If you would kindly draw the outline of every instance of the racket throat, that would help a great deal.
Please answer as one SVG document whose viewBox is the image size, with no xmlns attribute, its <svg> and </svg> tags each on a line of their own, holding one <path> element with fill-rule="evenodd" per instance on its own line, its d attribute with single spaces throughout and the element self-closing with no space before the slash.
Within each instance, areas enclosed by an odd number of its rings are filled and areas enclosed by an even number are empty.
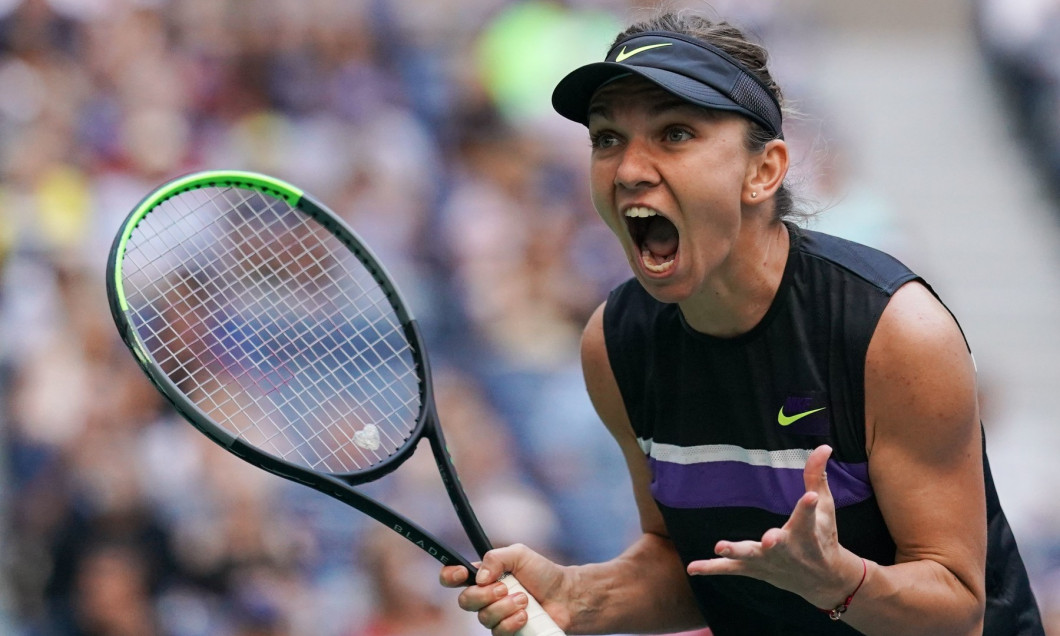
<svg viewBox="0 0 1060 636">
<path fill-rule="evenodd" d="M 430 425 L 434 430 L 428 433 L 434 458 L 441 478 L 459 520 L 475 551 L 481 557 L 493 547 L 472 508 L 469 500 L 459 481 L 453 461 L 448 452 L 441 430 L 435 423 L 436 419 L 432 419 Z M 430 412 L 430 417 L 434 418 L 434 414 Z"/>
</svg>

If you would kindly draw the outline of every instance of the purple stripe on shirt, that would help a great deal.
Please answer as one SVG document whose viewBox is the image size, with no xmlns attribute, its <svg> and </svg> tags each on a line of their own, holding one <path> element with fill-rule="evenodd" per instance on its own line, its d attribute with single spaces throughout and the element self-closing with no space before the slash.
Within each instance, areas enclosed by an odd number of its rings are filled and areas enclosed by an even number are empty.
<svg viewBox="0 0 1060 636">
<path fill-rule="evenodd" d="M 678 464 L 649 458 L 653 473 L 652 492 L 658 503 L 675 508 L 753 507 L 784 515 L 790 515 L 796 503 L 805 491 L 802 469 L 759 466 L 737 461 L 724 461 L 689 464 Z M 853 505 L 871 497 L 873 493 L 868 477 L 867 463 L 844 463 L 829 459 L 827 467 L 828 481 L 837 508 Z"/>
</svg>

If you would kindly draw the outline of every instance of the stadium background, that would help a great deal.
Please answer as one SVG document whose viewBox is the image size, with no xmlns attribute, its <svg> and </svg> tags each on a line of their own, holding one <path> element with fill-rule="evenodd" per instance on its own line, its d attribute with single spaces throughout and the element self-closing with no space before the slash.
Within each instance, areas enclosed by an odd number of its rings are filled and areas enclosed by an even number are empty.
<svg viewBox="0 0 1060 636">
<path fill-rule="evenodd" d="M 627 270 L 587 200 L 585 132 L 549 111 L 550 86 L 568 68 L 601 57 L 613 33 L 652 2 L 609 0 L 0 0 L 0 631 L 5 634 L 131 636 L 395 636 L 486 633 L 455 607 L 455 592 L 437 587 L 435 563 L 337 502 L 243 466 L 172 416 L 149 387 L 115 336 L 105 304 L 103 270 L 110 239 L 132 204 L 168 177 L 199 168 L 249 168 L 290 180 L 329 204 L 363 234 L 390 267 L 423 323 L 435 363 L 441 412 L 465 485 L 495 543 L 523 541 L 565 562 L 604 559 L 616 554 L 636 530 L 624 468 L 584 397 L 576 353 L 583 320 Z M 1054 424 L 1060 375 L 1060 2 L 1050 0 L 846 2 L 842 0 L 669 2 L 724 16 L 755 33 L 772 50 L 774 71 L 798 112 L 786 128 L 797 155 L 795 182 L 807 208 L 827 210 L 811 224 L 892 251 L 926 276 L 963 322 L 981 373 L 983 410 L 996 478 L 1053 634 L 1060 634 L 1060 433 Z M 426 526 L 455 529 L 447 504 L 439 502 L 431 466 L 420 461 L 377 489 Z"/>
</svg>

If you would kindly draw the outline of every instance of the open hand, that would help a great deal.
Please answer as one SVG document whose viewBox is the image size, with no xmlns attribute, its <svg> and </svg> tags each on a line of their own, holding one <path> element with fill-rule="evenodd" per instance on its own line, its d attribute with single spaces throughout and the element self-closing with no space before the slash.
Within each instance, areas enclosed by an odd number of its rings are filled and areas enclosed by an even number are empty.
<svg viewBox="0 0 1060 636">
<path fill-rule="evenodd" d="M 805 491 L 787 521 L 781 528 L 773 528 L 765 532 L 760 541 L 718 541 L 714 551 L 720 557 L 689 563 L 687 570 L 690 575 L 743 575 L 765 581 L 775 586 L 798 594 L 817 607 L 831 607 L 845 598 L 857 583 L 863 572 L 861 559 L 838 543 L 835 504 L 826 478 L 826 464 L 833 450 L 827 445 L 816 448 L 810 455 L 804 469 Z"/>
</svg>

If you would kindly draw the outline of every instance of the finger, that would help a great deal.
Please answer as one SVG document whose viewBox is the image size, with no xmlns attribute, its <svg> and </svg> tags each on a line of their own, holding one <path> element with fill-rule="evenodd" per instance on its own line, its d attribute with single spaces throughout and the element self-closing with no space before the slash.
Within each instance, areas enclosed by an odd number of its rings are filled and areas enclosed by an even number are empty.
<svg viewBox="0 0 1060 636">
<path fill-rule="evenodd" d="M 766 531 L 761 540 L 761 542 L 763 553 L 768 552 L 778 545 L 781 544 L 787 540 L 789 534 L 788 530 L 777 528 L 773 528 Z"/>
<path fill-rule="evenodd" d="M 528 623 L 528 615 L 525 610 L 521 609 L 507 617 L 495 626 L 491 631 L 494 636 L 513 636 Z"/>
<path fill-rule="evenodd" d="M 741 541 L 737 542 L 725 541 L 719 541 L 715 547 L 715 554 L 727 558 L 741 560 L 753 558 L 760 556 L 762 552 L 762 546 L 761 542 L 755 541 Z"/>
<path fill-rule="evenodd" d="M 528 604 L 528 597 L 523 593 L 506 595 L 478 612 L 479 622 L 485 627 L 492 630 L 496 633 L 513 633 L 519 630 L 526 622 L 528 617 L 525 610 Z M 503 587 L 503 583 L 499 584 Z"/>
<path fill-rule="evenodd" d="M 440 570 L 439 581 L 442 586 L 452 588 L 459 587 L 468 582 L 469 572 L 464 566 L 445 566 Z"/>
<path fill-rule="evenodd" d="M 507 586 L 503 583 L 498 582 L 483 586 L 472 585 L 466 588 L 458 597 L 458 604 L 461 609 L 472 612 L 478 612 L 508 597 L 509 593 Z M 494 622 L 498 621 L 506 615 L 501 607 L 497 612 L 497 616 Z"/>
<path fill-rule="evenodd" d="M 807 536 L 815 531 L 817 523 L 816 511 L 821 497 L 816 491 L 808 491 L 801 496 L 783 529 L 796 536 Z"/>
<path fill-rule="evenodd" d="M 692 576 L 707 575 L 722 575 L 743 574 L 747 567 L 745 562 L 739 560 L 727 558 L 713 558 L 711 559 L 699 560 L 690 562 L 686 569 L 687 573 Z"/>
</svg>

